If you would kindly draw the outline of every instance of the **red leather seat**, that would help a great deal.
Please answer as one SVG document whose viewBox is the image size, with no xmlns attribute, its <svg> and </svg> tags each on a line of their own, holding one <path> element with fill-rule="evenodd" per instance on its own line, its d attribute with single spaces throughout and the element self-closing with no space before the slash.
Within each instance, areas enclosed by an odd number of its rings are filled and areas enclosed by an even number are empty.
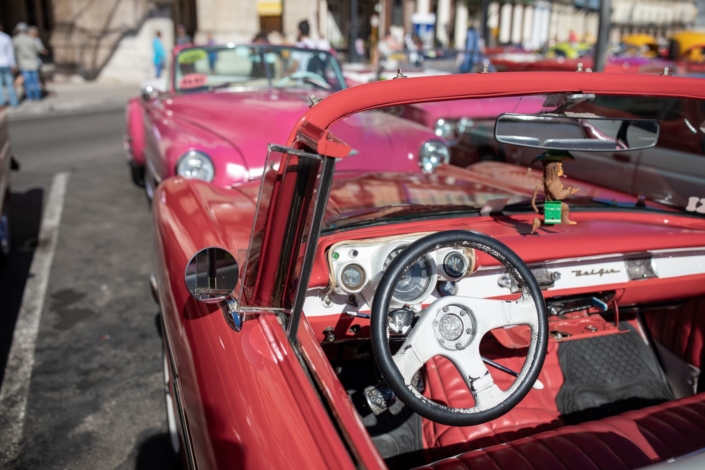
<svg viewBox="0 0 705 470">
<path fill-rule="evenodd" d="M 455 457 L 445 459 L 420 468 L 442 470 L 465 470 L 469 469 L 488 470 L 501 470 L 568 469 L 572 470 L 625 469 L 635 469 L 660 461 L 692 452 L 705 447 L 705 393 L 601 420 L 574 426 L 568 426 L 506 443 L 464 453 Z"/>
<path fill-rule="evenodd" d="M 541 390 L 532 389 L 522 402 L 502 417 L 481 425 L 465 427 L 452 427 L 432 422 L 424 419 L 422 423 L 424 445 L 429 461 L 436 460 L 470 450 L 502 443 L 560 427 L 565 424 L 560 420 L 555 398 L 564 380 L 557 357 L 558 344 L 551 342 L 548 347 L 547 357 L 539 377 L 545 388 Z M 467 408 L 474 405 L 473 398 L 454 365 L 445 358 L 437 357 L 426 363 L 426 386 L 425 395 L 440 403 L 459 408 Z M 513 370 L 520 370 L 525 360 L 526 349 L 507 349 L 500 345 L 490 334 L 483 339 L 481 350 L 484 355 Z M 495 369 L 488 368 L 498 386 L 506 390 L 514 381 L 513 377 Z"/>
</svg>

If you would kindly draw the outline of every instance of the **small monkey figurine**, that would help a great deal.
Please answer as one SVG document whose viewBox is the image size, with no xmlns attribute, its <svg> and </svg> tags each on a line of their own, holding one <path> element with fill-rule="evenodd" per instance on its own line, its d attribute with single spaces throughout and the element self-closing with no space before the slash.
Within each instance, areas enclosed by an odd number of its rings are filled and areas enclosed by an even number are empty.
<svg viewBox="0 0 705 470">
<path fill-rule="evenodd" d="M 543 175 L 539 184 L 535 187 L 531 203 L 534 210 L 538 213 L 539 211 L 536 205 L 536 197 L 539 190 L 543 189 L 545 195 L 544 212 L 544 224 L 555 224 L 559 223 L 572 224 L 577 224 L 569 219 L 569 206 L 565 203 L 561 201 L 579 191 L 580 188 L 574 188 L 570 187 L 564 188 L 559 177 L 566 177 L 563 171 L 562 162 L 565 160 L 575 160 L 573 156 L 568 152 L 564 151 L 553 151 L 549 150 L 544 153 L 534 158 L 529 165 L 527 175 L 531 175 L 531 166 L 537 161 L 543 162 Z M 531 235 L 541 226 L 541 219 L 535 218 L 532 225 Z"/>
</svg>

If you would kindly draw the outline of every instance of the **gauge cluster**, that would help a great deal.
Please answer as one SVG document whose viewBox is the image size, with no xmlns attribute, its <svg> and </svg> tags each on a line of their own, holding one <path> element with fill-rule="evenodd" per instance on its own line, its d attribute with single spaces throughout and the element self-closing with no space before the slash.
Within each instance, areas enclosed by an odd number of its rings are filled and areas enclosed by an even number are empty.
<svg viewBox="0 0 705 470">
<path fill-rule="evenodd" d="M 402 238 L 339 242 L 328 250 L 329 267 L 333 292 L 355 296 L 359 294 L 366 303 L 370 305 L 378 284 L 383 273 L 393 260 L 410 244 L 423 235 L 415 235 Z M 470 248 L 442 248 L 419 258 L 411 265 L 397 283 L 392 300 L 392 307 L 420 304 L 430 296 L 438 286 L 439 295 L 444 295 L 448 290 L 448 284 L 454 285 L 457 281 L 472 273 L 475 267 L 475 252 Z"/>
</svg>

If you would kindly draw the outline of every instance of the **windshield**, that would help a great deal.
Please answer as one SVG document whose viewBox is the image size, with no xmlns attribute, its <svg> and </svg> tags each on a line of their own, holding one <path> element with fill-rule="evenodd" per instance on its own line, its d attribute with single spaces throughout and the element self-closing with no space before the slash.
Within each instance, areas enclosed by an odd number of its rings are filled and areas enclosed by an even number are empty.
<svg viewBox="0 0 705 470">
<path fill-rule="evenodd" d="M 181 92 L 188 92 L 210 90 L 219 88 L 234 89 L 252 89 L 268 87 L 285 88 L 300 88 L 316 90 L 339 91 L 345 87 L 340 66 L 337 60 L 330 52 L 318 50 L 279 46 L 261 45 L 209 46 L 184 49 L 177 55 L 174 67 L 174 90 Z"/>
<path fill-rule="evenodd" d="M 323 232 L 405 221 L 494 214 L 533 214 L 532 197 L 541 213 L 545 201 L 562 200 L 546 194 L 549 182 L 543 177 L 549 162 L 542 159 L 546 148 L 530 148 L 521 143 L 534 131 L 537 142 L 557 142 L 559 146 L 572 145 L 555 181 L 571 211 L 675 213 L 705 218 L 705 102 L 692 99 L 570 94 L 560 94 L 508 97 L 414 104 L 384 109 L 362 141 L 350 142 L 354 152 L 337 164 L 336 175 L 324 219 Z M 519 129 L 526 134 L 494 138 L 499 115 L 531 121 L 532 125 L 506 128 Z M 362 113 L 340 120 L 331 127 L 331 132 L 344 140 L 351 122 L 366 115 Z M 434 134 L 439 145 L 427 145 L 408 129 L 423 126 Z M 363 171 L 372 162 L 376 164 L 375 171 Z"/>
</svg>

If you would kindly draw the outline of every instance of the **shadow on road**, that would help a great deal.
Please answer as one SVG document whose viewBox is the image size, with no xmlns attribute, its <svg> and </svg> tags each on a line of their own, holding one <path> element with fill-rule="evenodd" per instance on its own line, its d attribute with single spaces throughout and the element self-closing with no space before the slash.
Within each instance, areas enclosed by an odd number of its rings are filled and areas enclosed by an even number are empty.
<svg viewBox="0 0 705 470">
<path fill-rule="evenodd" d="M 138 449 L 135 470 L 177 470 L 181 468 L 177 455 L 173 452 L 170 441 L 170 437 L 168 433 L 159 433 L 148 438 L 140 444 Z"/>
<path fill-rule="evenodd" d="M 30 268 L 37 243 L 41 220 L 44 189 L 32 189 L 23 193 L 11 192 L 9 220 L 11 229 L 11 251 L 6 263 L 0 267 L 0 385 L 3 381 L 8 356 L 11 345 L 14 328 L 21 304 L 26 282 L 30 273 Z"/>
</svg>

